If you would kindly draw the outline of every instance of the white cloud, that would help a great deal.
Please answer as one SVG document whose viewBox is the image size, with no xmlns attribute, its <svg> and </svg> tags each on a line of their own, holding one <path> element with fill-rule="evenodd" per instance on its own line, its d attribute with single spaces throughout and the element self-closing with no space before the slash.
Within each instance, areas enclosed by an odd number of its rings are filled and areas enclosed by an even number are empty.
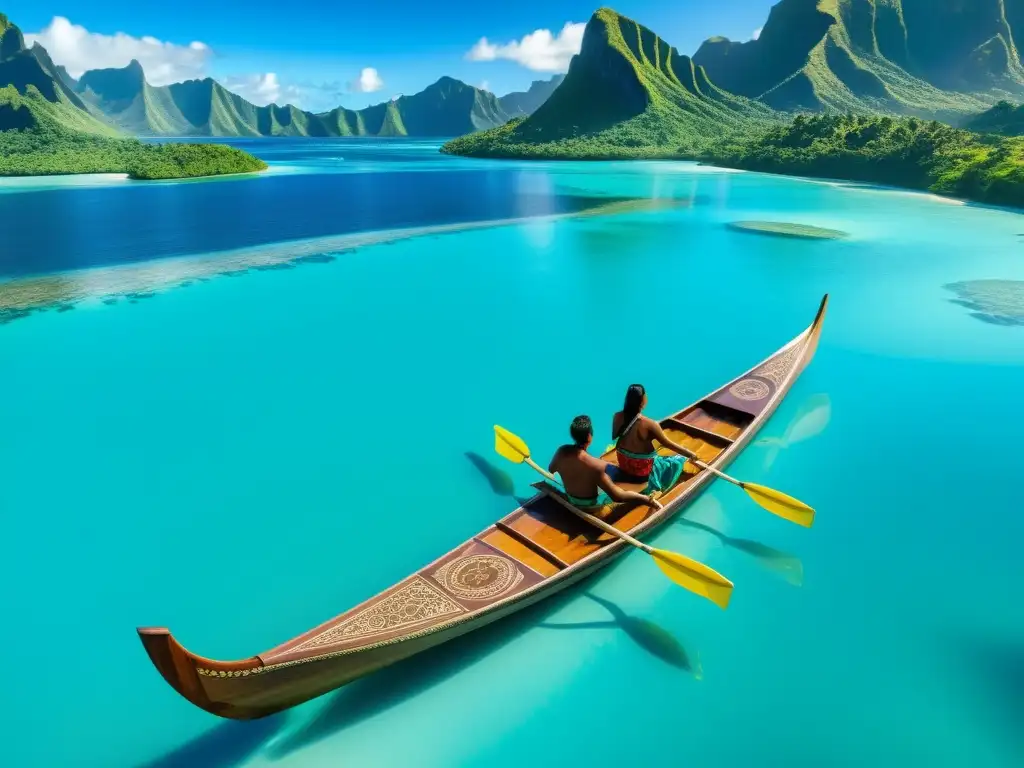
<svg viewBox="0 0 1024 768">
<path fill-rule="evenodd" d="M 119 32 L 112 35 L 93 33 L 81 26 L 73 24 L 65 17 L 55 16 L 47 27 L 37 33 L 25 35 L 29 44 L 37 42 L 46 49 L 56 64 L 64 66 L 73 77 L 79 77 L 85 70 L 124 67 L 133 59 L 138 60 L 145 71 L 147 81 L 153 85 L 163 85 L 184 80 L 204 77 L 212 51 L 206 44 L 199 42 L 181 45 L 161 41 L 151 36 L 138 38 Z"/>
<path fill-rule="evenodd" d="M 761 28 L 757 28 L 752 34 L 752 39 L 755 40 L 759 39 L 761 33 L 763 29 L 763 27 Z"/>
<path fill-rule="evenodd" d="M 392 102 L 396 102 L 400 97 L 401 99 L 402 94 L 397 94 L 392 96 L 391 100 Z"/>
<path fill-rule="evenodd" d="M 466 55 L 467 59 L 474 61 L 490 61 L 501 59 L 514 61 L 531 70 L 553 72 L 566 72 L 573 56 L 578 53 L 581 46 L 586 23 L 577 23 L 567 22 L 557 36 L 547 29 L 538 29 L 517 41 L 511 41 L 505 44 L 493 44 L 483 36 Z"/>
<path fill-rule="evenodd" d="M 488 80 L 482 80 L 477 86 L 478 90 L 490 91 L 490 85 Z"/>
<path fill-rule="evenodd" d="M 384 87 L 384 82 L 375 68 L 368 67 L 362 69 L 359 78 L 351 82 L 349 85 L 350 90 L 366 93 L 375 92 L 380 90 Z"/>
<path fill-rule="evenodd" d="M 241 96 L 250 102 L 258 106 L 263 106 L 274 103 L 282 106 L 286 104 L 300 105 L 303 99 L 303 89 L 297 86 L 283 84 L 274 72 L 236 76 L 229 76 L 221 80 L 222 85 L 229 90 Z"/>
</svg>

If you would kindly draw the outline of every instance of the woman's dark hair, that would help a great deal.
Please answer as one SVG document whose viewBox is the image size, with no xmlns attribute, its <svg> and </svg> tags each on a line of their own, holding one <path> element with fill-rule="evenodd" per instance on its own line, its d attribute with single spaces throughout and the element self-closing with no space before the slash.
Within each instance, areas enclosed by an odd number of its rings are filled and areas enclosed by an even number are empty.
<svg viewBox="0 0 1024 768">
<path fill-rule="evenodd" d="M 583 447 L 593 432 L 591 419 L 586 415 L 580 415 L 574 419 L 570 427 L 570 434 L 575 443 L 579 447 Z"/>
<path fill-rule="evenodd" d="M 623 417 L 616 434 L 613 435 L 613 439 L 619 439 L 640 412 L 642 406 L 645 390 L 643 386 L 639 384 L 633 384 L 628 389 L 626 395 L 622 413 Z"/>
</svg>

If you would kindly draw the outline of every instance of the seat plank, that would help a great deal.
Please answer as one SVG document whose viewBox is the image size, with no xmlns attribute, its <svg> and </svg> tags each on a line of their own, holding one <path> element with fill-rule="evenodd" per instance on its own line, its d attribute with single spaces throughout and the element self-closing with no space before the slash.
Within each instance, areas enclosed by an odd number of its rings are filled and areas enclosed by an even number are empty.
<svg viewBox="0 0 1024 768">
<path fill-rule="evenodd" d="M 559 572 L 560 568 L 550 562 L 512 536 L 499 529 L 495 529 L 478 538 L 484 543 L 506 554 L 540 574 L 546 577 L 553 576 Z"/>
<path fill-rule="evenodd" d="M 698 428 L 729 439 L 734 441 L 742 432 L 744 426 L 711 414 L 702 407 L 696 407 L 678 419 L 686 424 L 692 425 Z"/>
<path fill-rule="evenodd" d="M 663 421 L 662 425 L 667 431 L 671 428 L 682 431 L 688 435 L 722 447 L 726 447 L 734 442 L 733 438 L 707 430 L 690 423 L 671 418 Z"/>
<path fill-rule="evenodd" d="M 498 521 L 495 525 L 496 528 L 517 540 L 522 544 L 561 569 L 568 567 L 568 564 L 563 561 L 555 554 L 546 549 L 538 543 L 520 533 L 514 528 L 505 524 L 504 522 Z"/>
</svg>

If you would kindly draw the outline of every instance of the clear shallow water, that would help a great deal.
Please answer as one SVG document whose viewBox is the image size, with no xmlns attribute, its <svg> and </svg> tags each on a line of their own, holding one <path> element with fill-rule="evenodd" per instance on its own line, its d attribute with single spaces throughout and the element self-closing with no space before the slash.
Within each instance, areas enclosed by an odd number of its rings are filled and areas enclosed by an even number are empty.
<svg viewBox="0 0 1024 768">
<path fill-rule="evenodd" d="M 1013 486 L 1024 419 L 1015 407 L 1024 361 L 1024 329 L 979 322 L 942 286 L 955 280 L 1024 279 L 1021 216 L 904 194 L 730 173 L 683 164 L 500 164 L 445 158 L 421 142 L 248 143 L 275 168 L 263 178 L 146 187 L 124 182 L 0 195 L 0 226 L 61 212 L 65 226 L 2 252 L 5 276 L 251 246 L 413 223 L 469 221 L 563 210 L 587 194 L 684 197 L 691 208 L 473 230 L 361 248 L 328 263 L 212 280 L 131 304 L 85 304 L 0 325 L 5 400 L 0 573 L 5 589 L 3 762 L 21 766 L 416 766 L 559 764 L 570 758 L 604 766 L 660 758 L 679 765 L 1018 765 L 1024 754 L 1019 664 L 1024 653 L 1020 500 Z M 594 416 L 601 446 L 627 384 L 646 383 L 652 416 L 676 410 L 764 357 L 805 327 L 826 290 L 834 297 L 818 355 L 761 435 L 784 445 L 751 445 L 731 473 L 785 490 L 817 506 L 818 522 L 807 532 L 764 513 L 735 488 L 717 484 L 654 541 L 702 559 L 737 583 L 726 613 L 666 583 L 645 556 L 631 554 L 577 590 L 267 722 L 226 723 L 195 709 L 167 687 L 145 656 L 133 629 L 160 623 L 200 655 L 232 659 L 262 651 L 348 608 L 466 539 L 512 508 L 466 455 L 474 452 L 512 475 L 518 495 L 529 493 L 530 470 L 497 464 L 490 427 L 496 421 L 518 432 L 545 461 L 578 412 Z M 732 232 L 724 224 L 750 218 L 788 221 L 848 231 L 846 242 L 800 242 Z M 626 630 L 624 616 L 654 622 L 699 662 L 702 680 L 644 649 Z M 800 559 L 802 587 L 726 542 L 720 535 L 759 542 Z M 405 483 L 367 480 L 353 437 L 373 433 Z M 660 324 L 642 344 L 624 321 L 652 305 Z"/>
</svg>

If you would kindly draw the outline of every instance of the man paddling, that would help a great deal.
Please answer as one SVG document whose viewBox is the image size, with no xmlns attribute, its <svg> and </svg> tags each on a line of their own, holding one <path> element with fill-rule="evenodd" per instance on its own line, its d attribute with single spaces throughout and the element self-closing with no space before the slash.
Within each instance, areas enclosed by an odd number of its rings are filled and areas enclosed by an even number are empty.
<svg viewBox="0 0 1024 768">
<path fill-rule="evenodd" d="M 584 414 L 575 418 L 570 427 L 570 434 L 574 442 L 557 449 L 549 465 L 549 471 L 560 475 L 568 500 L 577 507 L 583 509 L 601 507 L 609 503 L 638 502 L 660 510 L 663 505 L 646 495 L 621 489 L 612 481 L 607 472 L 608 464 L 590 455 L 587 451 L 593 439 L 593 430 L 590 418 Z"/>
<path fill-rule="evenodd" d="M 696 459 L 697 455 L 675 443 L 667 436 L 659 423 L 643 415 L 642 411 L 647 404 L 646 392 L 642 385 L 635 384 L 628 387 L 623 410 L 613 416 L 612 434 L 615 441 L 617 465 L 623 474 L 639 482 L 647 482 L 647 492 L 666 491 L 675 485 L 682 473 L 687 459 Z M 655 440 L 680 455 L 668 457 L 660 456 L 654 446 Z"/>
</svg>

